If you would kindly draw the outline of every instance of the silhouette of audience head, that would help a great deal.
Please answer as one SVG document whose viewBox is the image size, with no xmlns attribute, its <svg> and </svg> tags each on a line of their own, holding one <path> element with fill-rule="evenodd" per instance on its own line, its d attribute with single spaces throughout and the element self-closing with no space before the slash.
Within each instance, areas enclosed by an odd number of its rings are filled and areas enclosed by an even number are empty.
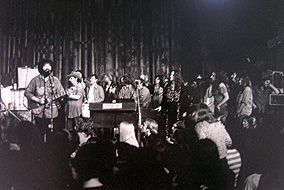
<svg viewBox="0 0 284 190">
<path fill-rule="evenodd" d="M 129 144 L 134 146 L 139 147 L 139 145 L 135 135 L 135 128 L 133 124 L 126 121 L 124 121 L 119 124 L 119 136 L 120 142 L 125 142 Z"/>
<path fill-rule="evenodd" d="M 197 104 L 193 109 L 193 112 L 191 116 L 192 118 L 195 122 L 199 122 L 203 121 L 212 122 L 216 121 L 216 120 L 213 115 L 213 114 L 207 105 L 203 103 L 199 103 L 201 104 Z"/>
<path fill-rule="evenodd" d="M 155 120 L 148 118 L 144 121 L 143 125 L 142 130 L 141 132 L 145 133 L 145 134 L 147 137 L 151 135 L 152 134 L 158 134 L 158 124 Z"/>
<path fill-rule="evenodd" d="M 72 160 L 72 165 L 78 175 L 80 181 L 87 181 L 93 178 L 99 178 L 99 181 L 104 184 L 107 180 L 106 181 L 105 177 L 109 176 L 112 171 L 113 165 L 115 159 L 115 155 L 114 146 L 110 141 L 106 140 L 97 140 L 97 142 L 95 143 L 88 143 L 82 146 L 78 151 L 73 161 Z"/>
</svg>

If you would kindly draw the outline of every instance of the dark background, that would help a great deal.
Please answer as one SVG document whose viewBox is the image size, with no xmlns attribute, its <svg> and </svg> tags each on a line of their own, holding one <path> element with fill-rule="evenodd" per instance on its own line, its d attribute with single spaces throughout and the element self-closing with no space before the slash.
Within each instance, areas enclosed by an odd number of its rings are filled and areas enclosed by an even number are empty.
<svg viewBox="0 0 284 190">
<path fill-rule="evenodd" d="M 279 70 L 284 70 L 283 57 L 283 39 L 284 3 L 280 0 L 167 0 L 88 0 L 82 1 L 60 0 L 40 0 L 36 1 L 22 0 L 1 0 L 0 13 L 0 50 L 1 82 L 6 86 L 17 80 L 17 68 L 25 66 L 34 67 L 40 58 L 51 58 L 55 64 L 55 75 L 63 80 L 71 70 L 82 69 L 86 76 L 95 73 L 101 76 L 105 73 L 109 73 L 118 78 L 122 75 L 127 74 L 134 78 L 142 74 L 149 74 L 151 81 L 156 74 L 168 75 L 171 69 L 179 69 L 186 80 L 191 80 L 199 74 L 206 75 L 214 69 L 222 68 L 229 73 L 238 70 L 245 70 L 252 74 L 260 73 L 266 69 Z"/>
</svg>

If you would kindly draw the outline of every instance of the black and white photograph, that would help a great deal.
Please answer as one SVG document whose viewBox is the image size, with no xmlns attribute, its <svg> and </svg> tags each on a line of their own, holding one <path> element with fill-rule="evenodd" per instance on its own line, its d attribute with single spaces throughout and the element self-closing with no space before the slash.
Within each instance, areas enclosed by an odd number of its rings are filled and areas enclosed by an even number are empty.
<svg viewBox="0 0 284 190">
<path fill-rule="evenodd" d="M 0 190 L 229 190 L 284 190 L 284 0 L 0 0 Z"/>
</svg>

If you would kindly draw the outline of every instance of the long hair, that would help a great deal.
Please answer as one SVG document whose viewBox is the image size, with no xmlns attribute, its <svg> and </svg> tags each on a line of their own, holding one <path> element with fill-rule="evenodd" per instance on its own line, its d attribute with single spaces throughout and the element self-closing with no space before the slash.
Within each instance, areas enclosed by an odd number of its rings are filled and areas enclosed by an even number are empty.
<svg viewBox="0 0 284 190">
<path fill-rule="evenodd" d="M 213 114 L 207 105 L 203 103 L 202 103 L 195 105 L 194 111 L 192 115 L 192 116 L 195 121 L 196 122 L 207 121 L 208 123 L 212 123 L 216 121 L 216 119 L 213 115 Z"/>
<path fill-rule="evenodd" d="M 171 84 L 173 83 L 175 84 L 174 89 L 177 91 L 181 90 L 182 82 L 182 78 L 180 72 L 179 72 L 176 70 L 172 70 L 171 73 L 174 72 L 174 79 L 172 82 L 169 78 L 168 83 L 166 87 L 169 88 L 171 88 Z"/>
<path fill-rule="evenodd" d="M 159 84 L 160 87 L 164 87 L 163 76 L 161 75 L 157 75 L 156 74 L 155 79 L 158 78 L 159 78 L 160 81 Z"/>
<path fill-rule="evenodd" d="M 145 128 L 150 130 L 151 134 L 158 134 L 158 123 L 153 119 L 147 118 L 144 123 Z"/>
<path fill-rule="evenodd" d="M 251 89 L 252 85 L 250 78 L 246 75 L 244 76 L 239 77 L 244 81 L 242 81 L 243 83 L 242 84 L 243 88 L 248 87 L 250 87 Z"/>
<path fill-rule="evenodd" d="M 119 124 L 119 128 L 120 142 L 125 142 L 129 144 L 134 146 L 139 147 L 139 144 L 136 138 L 135 133 L 135 128 L 133 124 L 126 121 L 124 121 Z"/>
<path fill-rule="evenodd" d="M 219 88 L 219 84 L 223 82 L 224 83 L 226 83 L 227 75 L 228 74 L 224 71 L 222 70 L 218 70 L 213 72 L 216 74 L 216 78 L 213 82 L 212 87 L 212 91 L 214 92 Z"/>
</svg>

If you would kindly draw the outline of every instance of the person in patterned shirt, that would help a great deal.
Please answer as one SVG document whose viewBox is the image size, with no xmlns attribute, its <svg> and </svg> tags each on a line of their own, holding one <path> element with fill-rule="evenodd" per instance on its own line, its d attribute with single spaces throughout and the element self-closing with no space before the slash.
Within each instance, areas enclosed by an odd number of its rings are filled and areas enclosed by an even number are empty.
<svg viewBox="0 0 284 190">
<path fill-rule="evenodd" d="M 179 73 L 177 71 L 173 70 L 170 74 L 169 81 L 167 85 L 165 87 L 162 101 L 160 106 L 154 110 L 160 111 L 165 114 L 166 119 L 165 130 L 163 133 L 165 132 L 166 138 L 170 138 L 172 134 L 172 127 L 175 122 L 179 120 L 180 116 L 180 107 L 181 89 L 182 85 L 180 79 Z"/>
<path fill-rule="evenodd" d="M 192 118 L 196 123 L 195 127 L 195 131 L 197 132 L 199 140 L 200 139 L 207 139 L 205 138 L 212 140 L 217 145 L 219 153 L 219 158 L 222 160 L 226 160 L 227 152 L 227 148 L 232 146 L 232 140 L 225 127 L 221 122 L 221 121 L 216 120 L 212 113 L 206 104 L 201 103 L 196 106 L 194 110 L 195 110 L 192 114 Z"/>
<path fill-rule="evenodd" d="M 75 71 L 72 71 L 68 76 L 67 74 L 68 80 L 71 84 L 71 86 L 67 91 L 68 96 L 67 107 L 67 129 L 70 131 L 75 130 L 79 125 L 79 117 L 81 116 L 82 112 L 82 107 L 83 99 L 85 95 L 85 92 L 83 86 L 81 85 L 80 84 L 82 80 L 82 76 Z"/>
<path fill-rule="evenodd" d="M 54 127 L 53 124 L 53 119 L 57 118 L 58 114 L 58 108 L 59 110 L 58 104 L 55 100 L 55 97 L 59 97 L 65 93 L 64 89 L 59 79 L 53 75 L 53 61 L 47 59 L 43 59 L 38 62 L 38 70 L 40 74 L 34 77 L 30 82 L 25 91 L 25 95 L 29 101 L 29 105 L 32 111 L 33 115 L 35 119 L 35 123 L 39 129 L 42 137 L 43 141 L 46 141 L 46 135 L 48 135 Z M 55 125 L 56 128 L 56 122 Z"/>
<path fill-rule="evenodd" d="M 131 77 L 125 76 L 124 79 L 124 84 L 120 90 L 118 95 L 119 99 L 135 99 L 135 90 L 133 86 L 132 81 L 130 78 Z"/>
</svg>

